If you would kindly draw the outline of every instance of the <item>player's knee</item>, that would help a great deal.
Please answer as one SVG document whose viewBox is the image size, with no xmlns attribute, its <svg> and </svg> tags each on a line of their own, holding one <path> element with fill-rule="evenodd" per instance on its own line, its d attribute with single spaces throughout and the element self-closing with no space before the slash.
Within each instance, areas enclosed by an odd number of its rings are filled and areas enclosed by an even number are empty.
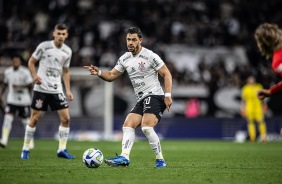
<svg viewBox="0 0 282 184">
<path fill-rule="evenodd" d="M 132 123 L 128 122 L 124 122 L 123 127 L 129 127 L 135 129 L 140 125 L 137 125 L 131 122 Z"/>
<path fill-rule="evenodd" d="M 67 116 L 61 119 L 62 124 L 67 125 L 69 124 L 70 120 L 70 116 Z"/>
<path fill-rule="evenodd" d="M 27 124 L 31 127 L 35 127 L 37 124 L 39 120 L 39 117 L 37 116 L 33 116 L 30 120 L 29 124 Z"/>
</svg>

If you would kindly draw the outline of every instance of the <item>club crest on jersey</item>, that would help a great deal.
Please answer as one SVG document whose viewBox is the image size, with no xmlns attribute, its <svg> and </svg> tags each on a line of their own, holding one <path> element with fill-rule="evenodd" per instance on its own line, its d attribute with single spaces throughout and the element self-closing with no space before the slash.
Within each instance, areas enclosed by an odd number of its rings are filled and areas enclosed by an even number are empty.
<svg viewBox="0 0 282 184">
<path fill-rule="evenodd" d="M 145 70 L 145 61 L 144 64 L 141 60 L 141 63 L 138 63 L 139 65 L 138 69 L 141 71 Z"/>
<path fill-rule="evenodd" d="M 36 100 L 36 104 L 35 105 L 38 109 L 42 108 L 42 105 L 43 101 L 39 99 L 40 100 Z"/>
<path fill-rule="evenodd" d="M 66 61 L 66 57 L 64 56 L 62 56 L 60 62 L 63 63 Z"/>
</svg>

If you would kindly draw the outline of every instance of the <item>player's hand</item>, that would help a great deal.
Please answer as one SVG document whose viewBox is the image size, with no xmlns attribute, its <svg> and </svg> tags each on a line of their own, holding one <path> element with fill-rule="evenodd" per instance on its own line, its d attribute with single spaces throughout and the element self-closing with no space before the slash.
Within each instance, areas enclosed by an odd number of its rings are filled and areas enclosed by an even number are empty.
<svg viewBox="0 0 282 184">
<path fill-rule="evenodd" d="M 88 68 L 88 70 L 89 70 L 91 75 L 96 75 L 100 72 L 99 71 L 98 67 L 92 65 L 90 66 L 84 66 L 84 68 Z"/>
<path fill-rule="evenodd" d="M 170 108 L 173 102 L 171 98 L 172 97 L 165 97 L 164 102 L 168 111 L 169 112 L 170 112 Z"/>
<path fill-rule="evenodd" d="M 41 80 L 43 80 L 38 76 L 36 75 L 34 78 L 34 83 L 36 84 L 40 84 L 38 85 L 42 84 Z"/>
<path fill-rule="evenodd" d="M 67 93 L 68 101 L 72 101 L 73 99 L 73 95 L 70 91 L 68 92 Z"/>
<path fill-rule="evenodd" d="M 246 110 L 242 108 L 241 109 L 240 113 L 242 117 L 245 117 L 246 115 Z"/>
<path fill-rule="evenodd" d="M 261 89 L 263 90 L 259 90 L 257 94 L 258 99 L 261 100 L 262 100 L 266 97 L 272 96 L 271 95 L 271 94 L 270 90 L 266 89 Z"/>
</svg>

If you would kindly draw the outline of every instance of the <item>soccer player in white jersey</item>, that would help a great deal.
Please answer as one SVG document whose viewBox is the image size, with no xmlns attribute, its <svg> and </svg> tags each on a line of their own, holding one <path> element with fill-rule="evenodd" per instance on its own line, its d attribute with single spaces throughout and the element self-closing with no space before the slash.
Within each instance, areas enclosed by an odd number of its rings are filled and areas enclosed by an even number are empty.
<svg viewBox="0 0 282 184">
<path fill-rule="evenodd" d="M 34 93 L 31 105 L 31 114 L 30 121 L 26 128 L 24 143 L 21 156 L 22 159 L 29 159 L 29 148 L 28 146 L 30 141 L 33 137 L 36 129 L 37 124 L 41 115 L 42 111 L 47 111 L 47 107 L 50 106 L 52 111 L 57 111 L 61 121 L 59 128 L 59 147 L 56 156 L 69 159 L 74 159 L 75 157 L 69 154 L 66 149 L 67 140 L 68 140 L 70 120 L 68 105 L 68 101 L 73 100 L 73 96 L 70 90 L 70 76 L 69 67 L 72 54 L 72 49 L 63 43 L 68 36 L 68 27 L 64 24 L 56 24 L 53 34 L 54 39 L 40 43 L 29 60 L 28 66 L 30 70 L 35 83 L 34 88 Z M 64 96 L 61 79 L 62 75 L 66 90 L 67 98 Z M 39 66 L 37 74 L 35 70 L 35 63 L 39 61 Z"/>
<path fill-rule="evenodd" d="M 120 57 L 115 67 L 109 72 L 99 70 L 96 66 L 84 66 L 90 71 L 91 75 L 97 75 L 102 79 L 109 82 L 113 81 L 121 75 L 126 70 L 132 83 L 137 100 L 137 102 L 135 106 L 128 115 L 123 125 L 122 153 L 118 157 L 104 160 L 106 164 L 112 166 L 125 166 L 129 165 L 129 157 L 135 138 L 135 129 L 139 126 L 141 126 L 143 132 L 147 138 L 156 156 L 156 163 L 155 167 L 168 167 L 163 157 L 159 137 L 153 129 L 160 120 L 165 109 L 169 112 L 172 101 L 171 97 L 172 79 L 170 72 L 160 57 L 152 51 L 141 46 L 142 38 L 142 34 L 139 28 L 133 27 L 128 29 L 126 39 L 127 43 L 127 47 L 129 51 Z M 158 73 L 164 78 L 165 88 L 165 95 L 162 88 L 158 79 Z"/>
<path fill-rule="evenodd" d="M 7 68 L 4 73 L 4 79 L 0 95 L 0 104 L 3 104 L 4 102 L 2 98 L 7 88 L 8 88 L 7 100 L 6 103 L 4 119 L 2 127 L 2 138 L 0 142 L 0 146 L 4 148 L 7 146 L 8 142 L 9 135 L 12 128 L 12 124 L 15 115 L 19 115 L 25 128 L 29 121 L 31 99 L 29 89 L 31 89 L 33 85 L 33 80 L 30 72 L 27 67 L 21 65 L 21 58 L 18 56 L 14 56 L 12 60 L 12 66 Z M 34 148 L 33 139 L 32 139 L 29 146 L 30 148 Z"/>
</svg>

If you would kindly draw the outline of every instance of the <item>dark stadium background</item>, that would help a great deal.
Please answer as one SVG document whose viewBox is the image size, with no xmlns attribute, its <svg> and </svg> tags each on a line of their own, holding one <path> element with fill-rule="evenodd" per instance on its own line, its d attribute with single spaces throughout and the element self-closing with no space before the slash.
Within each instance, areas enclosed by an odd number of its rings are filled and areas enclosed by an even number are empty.
<svg viewBox="0 0 282 184">
<path fill-rule="evenodd" d="M 142 45 L 147 48 L 151 49 L 161 56 L 173 75 L 173 89 L 172 94 L 174 102 L 171 114 L 166 114 L 156 129 L 163 138 L 199 138 L 234 139 L 238 130 L 246 131 L 246 121 L 240 117 L 240 89 L 245 83 L 246 77 L 251 74 L 266 88 L 281 80 L 273 74 L 270 61 L 261 56 L 256 46 L 253 34 L 258 25 L 265 22 L 275 23 L 282 27 L 281 0 L 272 1 L 256 0 L 158 0 L 154 1 L 148 0 L 53 0 L 47 1 L 25 0 L 0 0 L 0 81 L 3 82 L 3 71 L 10 63 L 12 55 L 17 54 L 21 55 L 25 66 L 31 54 L 40 42 L 51 39 L 54 25 L 58 23 L 66 23 L 69 27 L 69 37 L 66 42 L 73 50 L 71 68 L 80 67 L 92 64 L 101 67 L 112 68 L 119 57 L 126 51 L 125 30 L 132 26 L 136 26 L 141 28 L 144 38 Z M 74 140 L 78 132 L 90 130 L 100 132 L 103 128 L 103 112 L 99 107 L 91 108 L 86 104 L 100 97 L 90 98 L 89 94 L 95 87 L 93 80 L 72 80 L 71 85 L 77 92 L 75 97 L 79 103 L 70 103 L 71 109 L 71 130 Z M 121 130 L 121 126 L 126 115 L 132 107 L 133 95 L 125 98 L 124 91 L 132 92 L 130 81 L 125 73 L 114 84 L 114 129 L 117 134 Z M 281 125 L 281 106 L 282 96 L 278 95 L 268 100 L 269 111 L 266 117 L 268 133 L 274 137 L 279 132 Z M 53 122 L 58 120 L 56 114 L 48 111 L 40 120 L 38 129 L 35 136 L 39 138 L 47 138 L 54 137 L 58 124 Z M 189 99 L 197 99 L 200 103 L 200 113 L 195 117 L 190 117 L 185 114 L 187 103 Z M 18 138 L 23 137 L 23 127 L 17 118 L 11 133 L 11 138 Z M 180 62 L 178 57 L 174 57 L 179 47 L 185 57 L 185 48 L 189 51 L 188 59 Z M 192 57 L 194 52 L 197 57 L 194 62 Z M 0 126 L 3 120 L 3 115 L 1 111 Z M 194 70 L 189 69 L 188 65 L 192 65 Z M 234 94 L 226 97 L 225 93 Z M 142 139 L 142 132 L 137 132 Z"/>
</svg>

